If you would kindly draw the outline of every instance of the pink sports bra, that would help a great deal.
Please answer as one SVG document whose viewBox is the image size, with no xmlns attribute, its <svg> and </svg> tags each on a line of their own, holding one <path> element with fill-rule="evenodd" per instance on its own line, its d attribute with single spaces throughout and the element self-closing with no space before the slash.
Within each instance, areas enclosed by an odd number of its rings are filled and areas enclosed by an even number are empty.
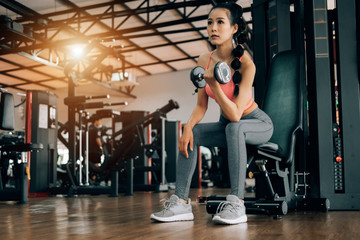
<svg viewBox="0 0 360 240">
<path fill-rule="evenodd" d="M 235 85 L 233 81 L 232 80 L 225 84 L 220 84 L 220 86 L 225 95 L 232 101 L 234 102 L 235 98 L 234 93 Z M 213 93 L 211 89 L 208 84 L 205 87 L 205 91 L 207 95 L 211 98 L 212 98 L 217 102 Z M 249 100 L 250 101 L 244 109 L 244 111 L 251 107 L 251 106 L 253 102 L 252 93 Z M 211 57 L 215 50 L 210 53 L 210 54 L 208 62 L 205 70 L 208 70 L 211 58 Z M 232 76 L 234 74 L 233 72 Z"/>
</svg>

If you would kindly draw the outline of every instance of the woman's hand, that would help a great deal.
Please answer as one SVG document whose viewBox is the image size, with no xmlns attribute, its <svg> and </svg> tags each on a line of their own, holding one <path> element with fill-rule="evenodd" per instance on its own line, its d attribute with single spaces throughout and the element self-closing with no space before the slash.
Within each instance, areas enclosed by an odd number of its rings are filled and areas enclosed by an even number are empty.
<svg viewBox="0 0 360 240">
<path fill-rule="evenodd" d="M 185 125 L 182 136 L 181 137 L 179 143 L 179 149 L 182 154 L 187 158 L 189 157 L 189 156 L 187 149 L 189 144 L 189 146 L 191 151 L 193 151 L 193 133 L 191 128 Z"/>
<path fill-rule="evenodd" d="M 210 65 L 208 69 L 205 72 L 203 76 L 204 79 L 210 87 L 218 82 L 217 81 L 215 78 L 214 73 L 214 66 L 212 65 Z"/>
</svg>

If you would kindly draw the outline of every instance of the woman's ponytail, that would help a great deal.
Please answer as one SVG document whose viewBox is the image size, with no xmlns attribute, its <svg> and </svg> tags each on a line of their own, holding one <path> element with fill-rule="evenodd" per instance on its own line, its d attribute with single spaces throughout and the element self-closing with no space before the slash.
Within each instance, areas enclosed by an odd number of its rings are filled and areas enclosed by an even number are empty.
<svg viewBox="0 0 360 240">
<path fill-rule="evenodd" d="M 231 66 L 234 70 L 235 71 L 232 78 L 235 85 L 234 94 L 234 96 L 238 96 L 239 92 L 239 86 L 242 77 L 239 71 L 241 67 L 241 60 L 244 53 L 244 49 L 241 44 L 243 44 L 247 42 L 247 26 L 245 21 L 243 20 L 242 15 L 243 12 L 242 7 L 234 3 L 233 6 L 233 11 L 229 10 L 232 15 L 232 21 L 233 23 L 238 25 L 238 31 L 234 34 L 233 38 L 235 38 L 233 40 L 236 46 L 234 48 L 232 52 L 233 60 L 231 63 Z"/>
</svg>

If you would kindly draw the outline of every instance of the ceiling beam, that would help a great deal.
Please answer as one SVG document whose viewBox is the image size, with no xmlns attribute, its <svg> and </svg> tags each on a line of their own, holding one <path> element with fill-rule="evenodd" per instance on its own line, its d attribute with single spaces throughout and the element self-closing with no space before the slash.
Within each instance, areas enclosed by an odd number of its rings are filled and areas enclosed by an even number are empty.
<svg viewBox="0 0 360 240">
<path fill-rule="evenodd" d="M 47 28 L 51 28 L 53 26 L 56 28 L 60 23 L 60 25 L 66 20 L 68 24 L 81 22 L 79 23 L 90 22 L 94 20 L 94 19 L 101 20 L 121 17 L 138 16 L 141 14 L 146 14 L 170 10 L 177 10 L 181 8 L 192 7 L 198 7 L 210 4 L 208 0 L 199 0 L 195 1 L 191 1 L 177 2 L 159 5 L 149 6 L 132 9 L 123 4 L 125 2 L 118 3 L 115 5 L 119 5 L 125 8 L 125 10 L 108 12 L 109 13 L 93 14 L 89 15 L 87 14 L 74 18 L 69 19 L 53 20 L 49 20 Z M 52 13 L 40 15 L 39 17 L 49 19 L 49 17 L 61 16 L 72 13 L 76 14 L 79 12 L 84 12 L 89 9 L 93 9 L 95 8 L 83 7 L 79 7 L 70 1 L 66 0 L 57 0 L 62 3 L 71 7 L 72 8 L 66 10 Z M 36 17 L 30 18 L 18 18 L 16 22 L 34 21 Z M 101 4 L 101 7 L 108 6 L 114 6 L 115 2 L 110 4 Z M 146 1 L 149 2 L 149 0 Z M 28 24 L 31 25 L 31 23 Z"/>
<path fill-rule="evenodd" d="M 137 16 L 135 17 L 138 19 L 149 28 L 155 31 L 156 33 L 157 31 L 157 29 L 152 26 L 154 25 L 150 24 L 141 18 L 142 17 Z M 145 51 L 146 53 L 147 54 L 152 57 L 158 61 L 162 61 L 159 58 L 152 54 L 147 51 Z M 167 67 L 173 71 L 177 70 L 176 69 L 170 65 L 166 63 L 164 63 Z M 129 7 L 124 5 L 125 4 L 121 4 L 122 6 L 128 10 L 130 10 L 130 8 Z M 164 39 L 169 41 L 165 36 L 161 35 L 162 39 L 163 37 Z M 130 40 L 128 41 L 130 41 L 134 44 L 135 43 Z"/>
<path fill-rule="evenodd" d="M 59 1 L 65 5 L 66 5 L 74 9 L 80 9 L 77 5 L 72 2 L 68 0 L 57 0 Z M 113 31 L 113 29 L 107 25 L 101 22 L 100 20 L 96 19 L 95 20 L 96 22 L 101 25 L 101 26 L 109 31 Z M 135 66 L 127 61 L 126 62 L 125 56 L 122 56 L 121 53 L 117 52 L 115 56 L 117 58 L 121 58 L 124 62 L 125 63 L 129 64 L 133 66 Z M 85 11 L 81 11 L 82 14 L 86 16 L 91 16 L 90 14 Z M 150 73 L 142 69 L 138 68 L 137 69 L 143 72 L 148 75 L 150 74 Z M 95 39 L 97 39 L 96 37 Z M 136 66 L 135 67 L 136 69 Z"/>
<path fill-rule="evenodd" d="M 35 11 L 29 8 L 14 0 L 0 0 L 0 5 L 11 11 L 27 18 L 39 18 L 41 15 Z"/>
<path fill-rule="evenodd" d="M 40 14 L 21 4 L 15 1 L 11 0 L 0 0 L 0 4 L 13 11 L 16 13 L 26 17 L 36 18 L 40 19 L 40 18 L 44 19 L 43 18 Z M 25 49 L 20 49 L 20 47 L 13 48 L 13 49 L 6 47 L 7 48 L 2 48 L 0 51 L 0 55 L 8 53 L 17 53 L 22 51 L 26 51 Z M 78 39 L 80 33 L 76 31 L 67 25 L 65 25 L 66 30 L 70 30 L 73 34 L 77 35 L 76 39 Z M 44 39 L 43 37 L 40 37 L 40 41 L 45 41 L 48 43 L 50 43 L 48 47 L 44 47 L 39 49 L 50 48 L 52 48 L 51 40 Z M 27 51 L 38 49 L 40 48 L 33 48 L 35 44 L 31 44 L 33 45 L 27 46 L 28 47 Z M 27 69 L 27 67 L 25 66 L 19 65 L 17 66 L 21 69 Z M 37 85 L 43 85 L 38 81 L 34 82 L 30 81 L 30 83 L 39 84 Z M 108 48 L 106 47 L 100 44 L 99 47 L 104 49 L 104 48 Z M 96 62 L 96 66 L 100 66 L 101 65 L 97 60 Z M 146 70 L 141 70 L 147 74 L 149 74 Z M 34 33 L 35 36 L 39 37 L 39 34 Z M 135 66 L 131 63 L 127 63 L 129 64 L 133 67 Z M 43 86 L 49 88 L 53 90 L 53 88 L 46 86 Z M 36 70 L 32 69 L 31 68 L 32 71 L 37 72 Z M 27 79 L 20 79 L 24 81 Z M 130 93 L 129 96 L 133 97 Z M 46 75 L 46 74 L 41 73 L 41 74 Z M 81 35 L 80 38 L 82 37 Z M 6 74 L 8 73 L 3 73 Z"/>
<path fill-rule="evenodd" d="M 63 47 L 74 44 L 79 43 L 87 43 L 94 39 L 101 39 L 110 37 L 117 38 L 127 38 L 127 39 L 131 38 L 131 34 L 149 30 L 149 26 L 143 26 L 121 30 L 104 32 L 104 33 L 93 34 L 81 37 L 71 38 L 63 40 L 53 41 L 46 41 L 46 39 L 41 39 L 42 43 L 38 43 L 24 47 L 20 47 L 16 49 L 0 49 L 0 55 L 22 51 L 26 51 L 36 49 Z M 153 29 L 171 26 L 196 21 L 207 19 L 207 14 L 202 16 L 192 17 L 193 18 L 176 20 L 168 22 L 154 24 L 150 27 Z"/>
<path fill-rule="evenodd" d="M 186 18 L 190 16 L 191 15 L 186 15 L 186 9 L 184 6 L 184 11 L 183 15 L 177 8 L 176 11 L 181 17 Z M 205 37 L 199 30 L 197 31 L 196 31 L 200 36 L 201 37 Z M 195 28 L 194 24 L 191 22 L 187 23 L 193 28 Z M 186 54 L 187 57 L 190 57 L 190 55 Z M 168 2 L 169 4 L 169 0 L 165 0 Z M 197 62 L 193 59 L 193 60 L 195 63 Z M 192 14 L 194 12 L 193 10 Z M 198 5 L 197 7 L 199 7 Z M 177 46 L 176 44 L 175 46 Z"/>
</svg>

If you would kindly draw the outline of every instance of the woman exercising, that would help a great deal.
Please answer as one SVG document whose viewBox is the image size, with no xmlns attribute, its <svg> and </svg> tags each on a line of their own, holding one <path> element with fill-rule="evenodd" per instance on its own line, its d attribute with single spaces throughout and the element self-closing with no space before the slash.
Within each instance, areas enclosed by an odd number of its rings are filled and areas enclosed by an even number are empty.
<svg viewBox="0 0 360 240">
<path fill-rule="evenodd" d="M 246 143 L 255 145 L 265 143 L 271 138 L 273 131 L 273 123 L 266 113 L 259 109 L 252 96 L 252 88 L 255 72 L 255 66 L 249 54 L 243 49 L 242 45 L 247 39 L 246 24 L 242 18 L 242 8 L 234 3 L 218 4 L 210 10 L 207 27 L 210 44 L 215 47 L 212 52 L 200 55 L 197 64 L 205 69 L 204 78 L 207 84 L 204 88 L 198 90 L 197 104 L 189 120 L 185 126 L 179 144 L 180 152 L 178 158 L 176 173 L 176 184 L 175 193 L 165 203 L 165 207 L 162 211 L 151 214 L 150 218 L 156 221 L 165 222 L 194 220 L 189 193 L 191 181 L 197 162 L 197 146 L 220 147 L 226 147 L 228 151 L 228 160 L 231 191 L 224 202 L 220 204 L 212 220 L 218 224 L 236 224 L 246 222 L 247 218 L 243 201 L 246 175 L 247 159 Z M 218 61 L 225 62 L 231 67 L 232 81 L 225 84 L 219 84 L 214 77 L 214 66 Z M 208 105 L 208 97 L 212 97 L 221 108 L 221 114 L 218 122 L 210 123 L 199 123 L 206 113 Z"/>
</svg>

